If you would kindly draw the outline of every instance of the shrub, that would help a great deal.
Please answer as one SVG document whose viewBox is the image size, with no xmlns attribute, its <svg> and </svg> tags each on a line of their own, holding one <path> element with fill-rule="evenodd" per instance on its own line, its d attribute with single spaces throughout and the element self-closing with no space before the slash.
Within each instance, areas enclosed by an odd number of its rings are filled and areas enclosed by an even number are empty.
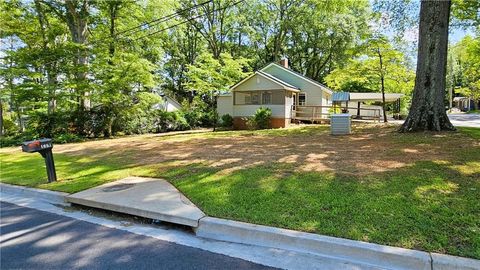
<svg viewBox="0 0 480 270">
<path fill-rule="evenodd" d="M 253 122 L 255 126 L 256 129 L 265 129 L 270 127 L 270 125 L 271 117 L 272 113 L 270 108 L 259 107 L 261 108 L 257 109 L 253 117 Z"/>
<path fill-rule="evenodd" d="M 229 128 L 233 126 L 233 117 L 231 115 L 227 114 L 223 115 L 222 114 L 221 120 L 221 124 L 224 128 L 225 127 Z"/>
<path fill-rule="evenodd" d="M 254 117 L 243 117 L 242 119 L 244 123 L 245 121 L 246 127 L 246 128 L 250 130 L 254 130 L 257 129 L 257 126 L 254 120 Z"/>
<path fill-rule="evenodd" d="M 62 112 L 57 112 L 49 114 L 42 112 L 36 112 L 29 117 L 27 124 L 27 130 L 30 136 L 34 138 L 47 137 L 52 138 L 57 134 L 68 133 L 69 115 Z"/>
<path fill-rule="evenodd" d="M 189 103 L 185 101 L 183 105 L 182 113 L 188 123 L 190 127 L 194 128 L 195 127 L 210 127 L 214 125 L 215 121 L 217 121 L 216 113 L 213 107 L 208 98 L 202 95 L 196 97 Z"/>
<path fill-rule="evenodd" d="M 21 133 L 11 136 L 1 136 L 0 139 L 0 146 L 2 147 L 17 146 L 21 145 L 22 142 L 34 139 L 28 132 L 24 132 L 26 133 Z"/>
<path fill-rule="evenodd" d="M 9 118 L 4 118 L 3 121 L 3 135 L 6 136 L 12 136 L 17 134 L 18 132 L 18 128 L 16 124 Z"/>
<path fill-rule="evenodd" d="M 91 108 L 88 112 L 83 112 L 87 117 L 88 120 L 85 123 L 85 129 L 88 135 L 96 137 L 102 137 L 100 136 L 109 137 L 114 133 L 111 129 L 111 125 L 114 121 L 115 117 L 114 111 L 110 108 L 102 105 L 100 105 Z"/>
<path fill-rule="evenodd" d="M 70 133 L 64 133 L 62 134 L 58 134 L 53 138 L 53 142 L 56 143 L 60 144 L 67 143 L 75 142 L 79 142 L 84 140 L 84 138 L 76 134 Z"/>
<path fill-rule="evenodd" d="M 187 122 L 189 126 L 194 127 L 200 127 L 213 126 L 213 124 L 215 120 L 215 113 L 212 109 L 208 110 L 204 108 L 200 108 L 196 107 L 197 108 L 191 108 L 182 111 L 183 115 Z"/>
<path fill-rule="evenodd" d="M 155 118 L 154 122 L 155 132 L 177 131 L 182 130 L 186 130 L 190 128 L 190 127 L 186 120 L 181 113 L 177 112 L 158 111 Z"/>
<path fill-rule="evenodd" d="M 15 146 L 20 145 L 22 141 L 22 139 L 16 136 L 3 136 L 1 137 L 0 138 L 0 147 L 4 147 Z"/>
<path fill-rule="evenodd" d="M 194 127 L 201 126 L 202 124 L 201 117 L 202 119 L 202 113 L 200 110 L 194 109 L 188 109 L 190 110 L 186 110 L 182 111 L 182 115 L 183 115 L 189 126 Z"/>
</svg>

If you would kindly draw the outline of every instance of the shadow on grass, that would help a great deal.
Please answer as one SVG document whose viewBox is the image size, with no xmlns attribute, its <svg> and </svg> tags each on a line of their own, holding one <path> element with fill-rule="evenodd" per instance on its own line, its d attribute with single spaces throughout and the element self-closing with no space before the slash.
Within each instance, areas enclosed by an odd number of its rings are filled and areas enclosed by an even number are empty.
<svg viewBox="0 0 480 270">
<path fill-rule="evenodd" d="M 208 214 L 213 216 L 322 234 L 402 247 L 411 248 L 476 258 L 480 258 L 480 188 L 479 173 L 466 175 L 453 168 L 451 164 L 439 164 L 428 160 L 400 170 L 395 173 L 382 173 L 359 178 L 331 173 L 299 172 L 291 173 L 291 168 L 282 164 L 276 164 L 257 166 L 224 175 L 219 171 L 215 173 L 211 168 L 196 165 L 191 167 L 198 171 L 185 174 L 179 171 L 165 175 L 170 181 Z"/>
<path fill-rule="evenodd" d="M 176 144 L 158 145 L 154 148 L 145 147 L 115 152 L 95 149 L 90 155 L 81 151 L 54 155 L 60 182 L 47 184 L 43 160 L 38 154 L 0 155 L 2 161 L 1 180 L 7 182 L 69 192 L 75 192 L 132 175 L 165 178 L 171 182 L 208 215 L 365 241 L 476 258 L 480 258 L 480 155 L 478 144 L 460 133 L 436 134 L 400 134 L 387 132 L 375 134 L 368 130 L 358 136 L 342 137 L 316 137 L 325 134 L 325 130 L 306 129 L 305 133 L 286 131 L 281 136 L 303 138 L 297 141 L 293 139 L 284 144 L 276 137 L 264 137 L 264 144 L 259 146 L 247 136 L 253 132 L 244 132 L 241 140 L 211 138 L 184 143 L 185 148 L 175 148 Z M 404 161 L 405 165 L 400 168 L 387 168 L 383 171 L 365 170 L 360 175 L 358 166 L 384 160 L 389 161 Z M 388 143 L 381 154 L 365 155 L 379 150 L 376 144 L 367 144 L 379 140 L 389 135 Z M 324 166 L 328 168 L 341 168 L 345 170 L 305 171 L 302 165 Z M 172 156 L 173 160 L 159 159 L 154 155 L 167 156 L 176 150 L 180 157 Z M 430 153 L 441 154 L 426 160 L 413 159 L 421 154 L 428 158 Z M 219 148 L 210 148 L 204 143 L 215 139 Z M 292 158 L 292 162 L 278 162 L 285 158 Z M 198 144 L 200 148 L 191 149 L 193 144 Z M 196 161 L 200 157 L 208 162 Z M 221 164 L 215 167 L 211 162 Z M 450 145 L 452 150 L 443 148 Z"/>
<path fill-rule="evenodd" d="M 105 159 L 97 160 L 93 159 L 76 157 L 63 154 L 54 154 L 54 158 L 57 174 L 58 182 L 47 184 L 47 179 L 44 159 L 38 154 L 22 154 L 24 153 L 13 156 L 11 155 L 0 154 L 2 162 L 2 169 L 0 175 L 2 182 L 34 187 L 46 188 L 54 190 L 69 192 L 74 192 L 89 188 L 108 181 L 114 180 L 116 176 L 120 176 L 126 173 L 136 165 L 128 165 L 114 162 L 110 159 Z"/>
</svg>

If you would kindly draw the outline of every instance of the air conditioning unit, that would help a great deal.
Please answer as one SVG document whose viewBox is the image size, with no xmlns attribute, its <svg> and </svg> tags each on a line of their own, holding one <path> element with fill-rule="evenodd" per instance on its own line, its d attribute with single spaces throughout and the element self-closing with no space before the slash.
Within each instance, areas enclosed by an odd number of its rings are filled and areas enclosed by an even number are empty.
<svg viewBox="0 0 480 270">
<path fill-rule="evenodd" d="M 344 113 L 340 114 L 332 114 L 331 117 L 331 134 L 334 135 L 343 135 L 350 134 L 351 132 L 351 115 L 347 113 Z"/>
</svg>

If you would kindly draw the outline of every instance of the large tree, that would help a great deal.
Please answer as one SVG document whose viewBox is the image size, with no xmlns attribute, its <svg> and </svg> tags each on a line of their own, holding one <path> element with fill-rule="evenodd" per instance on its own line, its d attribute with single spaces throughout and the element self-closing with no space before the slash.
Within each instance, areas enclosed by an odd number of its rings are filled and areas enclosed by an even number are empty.
<svg viewBox="0 0 480 270">
<path fill-rule="evenodd" d="M 351 60 L 345 67 L 336 69 L 325 77 L 326 84 L 336 90 L 352 92 L 381 92 L 383 98 L 385 93 L 402 93 L 407 96 L 404 100 L 408 98 L 411 94 L 414 83 L 414 74 L 413 70 L 408 69 L 405 57 L 403 53 L 395 49 L 385 37 L 372 38 L 366 45 L 365 52 L 361 54 L 356 58 Z M 385 102 L 382 102 L 384 116 L 384 121 L 387 122 Z M 401 103 L 406 104 L 406 102 Z"/>
<path fill-rule="evenodd" d="M 421 1 L 418 50 L 416 77 L 412 103 L 409 114 L 406 120 L 399 130 L 405 132 L 427 130 L 437 131 L 446 130 L 456 130 L 450 122 L 446 113 L 444 101 L 445 97 L 448 31 L 450 13 L 451 1 Z"/>
</svg>

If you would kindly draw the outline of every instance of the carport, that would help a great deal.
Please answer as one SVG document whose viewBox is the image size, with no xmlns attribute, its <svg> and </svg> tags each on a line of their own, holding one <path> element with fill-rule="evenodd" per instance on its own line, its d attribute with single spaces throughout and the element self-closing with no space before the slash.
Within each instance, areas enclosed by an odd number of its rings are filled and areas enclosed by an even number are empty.
<svg viewBox="0 0 480 270">
<path fill-rule="evenodd" d="M 361 108 L 362 103 L 369 102 L 383 102 L 382 93 L 350 93 L 350 102 L 357 102 L 356 114 L 352 113 L 357 119 L 362 118 L 360 111 L 364 108 Z M 393 114 L 394 112 L 394 117 L 400 113 L 400 104 L 401 106 L 400 99 L 405 95 L 400 93 L 385 93 L 385 103 L 394 103 L 394 107 Z M 384 110 L 379 106 L 378 106 L 380 110 Z"/>
</svg>

